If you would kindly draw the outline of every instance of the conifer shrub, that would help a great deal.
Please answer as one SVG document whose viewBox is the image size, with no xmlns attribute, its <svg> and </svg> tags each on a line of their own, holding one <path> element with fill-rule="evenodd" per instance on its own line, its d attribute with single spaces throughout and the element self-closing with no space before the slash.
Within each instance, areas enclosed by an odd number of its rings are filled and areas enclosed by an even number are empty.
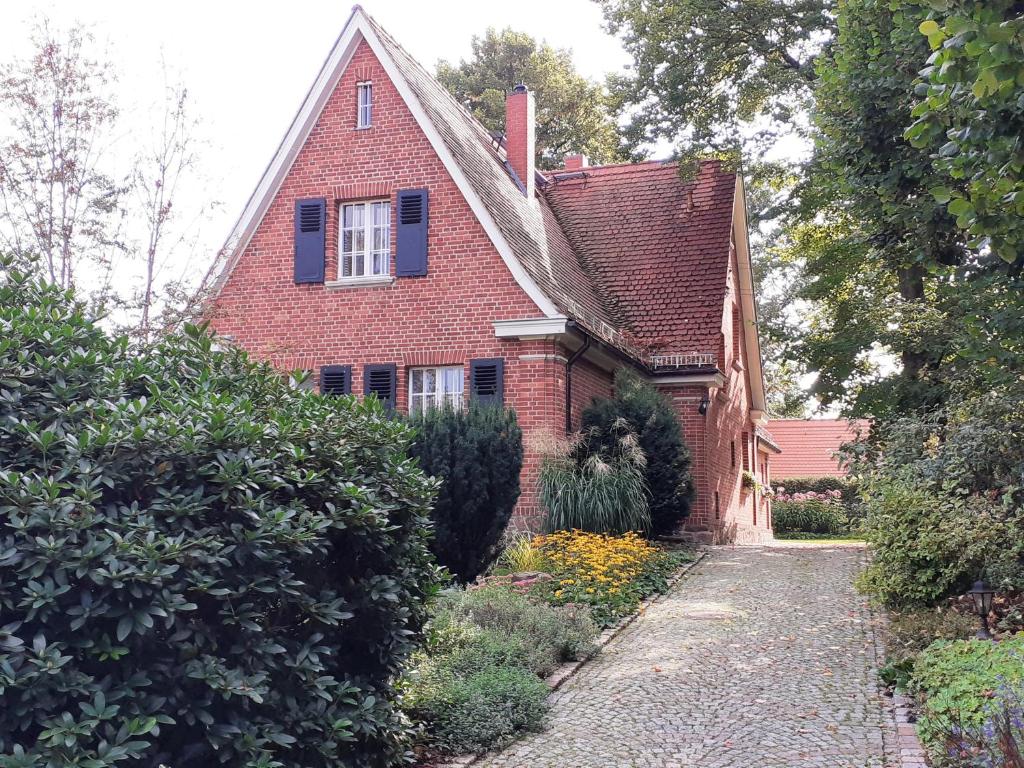
<svg viewBox="0 0 1024 768">
<path fill-rule="evenodd" d="M 192 327 L 151 347 L 132 348 L 124 338 L 108 338 L 70 297 L 0 265 L 0 751 L 0 764 L 13 767 L 106 766 L 384 766 L 400 764 L 407 749 L 407 724 L 393 706 L 393 680 L 417 641 L 437 575 L 424 534 L 435 485 L 407 457 L 410 428 L 390 418 L 379 403 L 333 398 L 292 388 L 283 376 L 235 351 L 219 352 L 202 328 Z"/>
<path fill-rule="evenodd" d="M 647 490 L 650 521 L 650 534 L 655 535 L 667 534 L 676 530 L 688 515 L 695 495 L 689 451 L 684 441 L 681 426 L 673 407 L 663 395 L 630 370 L 620 368 L 615 377 L 615 397 L 597 399 L 582 413 L 582 429 L 591 453 L 615 452 L 617 437 L 615 426 L 617 420 L 624 419 L 635 434 L 645 459 L 643 478 Z"/>
<path fill-rule="evenodd" d="M 466 409 L 436 408 L 412 419 L 417 434 L 410 450 L 423 470 L 441 482 L 432 513 L 434 536 L 431 547 L 438 560 L 461 582 L 471 582 L 488 568 L 500 554 L 502 537 L 520 494 L 519 479 L 523 461 L 522 435 L 514 411 L 472 404 Z"/>
</svg>

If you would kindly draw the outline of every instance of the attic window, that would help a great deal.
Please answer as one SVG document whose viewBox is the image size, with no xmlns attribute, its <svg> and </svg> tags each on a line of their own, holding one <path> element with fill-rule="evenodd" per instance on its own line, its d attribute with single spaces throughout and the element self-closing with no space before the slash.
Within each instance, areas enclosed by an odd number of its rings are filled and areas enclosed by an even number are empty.
<svg viewBox="0 0 1024 768">
<path fill-rule="evenodd" d="M 372 82 L 357 83 L 357 128 L 367 128 L 372 126 Z"/>
</svg>

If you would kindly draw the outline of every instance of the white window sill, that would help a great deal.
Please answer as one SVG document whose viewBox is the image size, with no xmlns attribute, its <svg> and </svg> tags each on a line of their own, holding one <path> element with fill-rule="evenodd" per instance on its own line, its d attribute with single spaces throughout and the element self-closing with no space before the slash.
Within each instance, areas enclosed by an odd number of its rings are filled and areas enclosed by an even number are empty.
<svg viewBox="0 0 1024 768">
<path fill-rule="evenodd" d="M 355 128 L 356 131 L 363 131 L 371 129 L 375 126 L 371 123 L 372 124 L 364 125 L 357 125 Z"/>
<path fill-rule="evenodd" d="M 388 275 L 376 275 L 367 277 L 346 277 L 324 283 L 325 288 L 332 289 L 354 288 L 365 287 L 382 287 L 392 285 L 395 280 L 394 276 Z"/>
</svg>

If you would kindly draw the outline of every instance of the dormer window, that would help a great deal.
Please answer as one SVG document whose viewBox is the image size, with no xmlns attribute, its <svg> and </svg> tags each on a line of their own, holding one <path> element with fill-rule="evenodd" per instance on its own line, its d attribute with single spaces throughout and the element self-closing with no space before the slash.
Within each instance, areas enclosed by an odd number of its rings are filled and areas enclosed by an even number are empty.
<svg viewBox="0 0 1024 768">
<path fill-rule="evenodd" d="M 361 129 L 371 127 L 372 123 L 372 107 L 373 95 L 371 82 L 363 82 L 357 84 L 357 128 Z"/>
</svg>

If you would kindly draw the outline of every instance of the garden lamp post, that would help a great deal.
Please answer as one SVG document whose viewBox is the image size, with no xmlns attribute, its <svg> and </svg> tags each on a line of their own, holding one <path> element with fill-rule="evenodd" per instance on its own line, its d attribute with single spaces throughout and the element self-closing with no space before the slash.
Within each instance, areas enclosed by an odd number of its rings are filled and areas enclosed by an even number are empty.
<svg viewBox="0 0 1024 768">
<path fill-rule="evenodd" d="M 976 582 L 968 593 L 971 597 L 974 605 L 975 610 L 981 621 L 982 627 L 977 634 L 978 639 L 993 639 L 989 629 L 988 616 L 991 610 L 995 591 L 983 581 L 980 580 Z"/>
</svg>

